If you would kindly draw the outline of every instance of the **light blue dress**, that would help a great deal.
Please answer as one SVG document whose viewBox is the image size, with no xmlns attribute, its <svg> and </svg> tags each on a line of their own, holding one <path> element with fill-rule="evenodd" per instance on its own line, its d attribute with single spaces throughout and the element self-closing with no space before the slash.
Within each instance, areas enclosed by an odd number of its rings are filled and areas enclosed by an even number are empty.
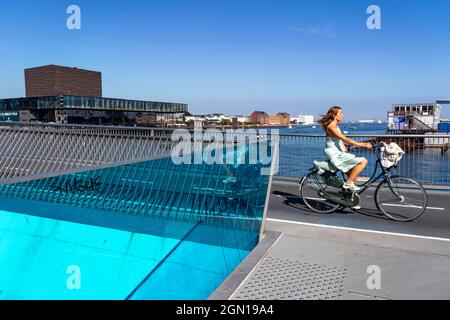
<svg viewBox="0 0 450 320">
<path fill-rule="evenodd" d="M 362 162 L 365 158 L 358 157 L 348 152 L 342 140 L 336 138 L 326 137 L 326 146 L 324 152 L 330 163 L 335 167 L 345 173 L 346 173 Z"/>
</svg>

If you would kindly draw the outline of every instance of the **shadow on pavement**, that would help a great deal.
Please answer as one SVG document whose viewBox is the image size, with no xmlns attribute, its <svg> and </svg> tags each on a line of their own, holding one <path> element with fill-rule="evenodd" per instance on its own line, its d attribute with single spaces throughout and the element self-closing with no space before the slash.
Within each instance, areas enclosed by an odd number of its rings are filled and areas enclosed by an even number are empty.
<svg viewBox="0 0 450 320">
<path fill-rule="evenodd" d="M 299 210 L 309 212 L 307 213 L 319 214 L 309 209 L 305 204 L 303 200 L 299 195 L 295 195 L 290 193 L 279 191 L 274 191 L 272 194 L 278 197 L 283 197 L 285 198 L 282 203 L 285 205 Z M 363 208 L 359 210 L 352 210 L 344 208 L 330 214 L 338 214 L 345 215 L 352 214 L 356 213 L 363 216 L 385 220 L 391 220 L 379 212 L 378 210 L 369 208 Z M 331 215 L 329 214 L 321 214 L 324 215 Z"/>
<path fill-rule="evenodd" d="M 376 209 L 366 208 L 361 208 L 363 209 L 355 210 L 351 210 L 354 212 L 360 215 L 370 217 L 376 218 L 384 220 L 394 221 L 389 218 L 381 213 Z"/>
</svg>

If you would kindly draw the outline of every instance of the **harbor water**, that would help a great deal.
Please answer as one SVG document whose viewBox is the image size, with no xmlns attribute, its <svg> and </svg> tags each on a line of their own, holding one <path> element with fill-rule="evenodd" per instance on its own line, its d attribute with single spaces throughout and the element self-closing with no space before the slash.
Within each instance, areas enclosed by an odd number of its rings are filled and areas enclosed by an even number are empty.
<svg viewBox="0 0 450 320">
<path fill-rule="evenodd" d="M 315 126 L 295 126 L 291 128 L 280 128 L 281 139 L 280 148 L 280 166 L 278 175 L 289 177 L 302 177 L 308 174 L 313 165 L 314 160 L 322 161 L 326 159 L 324 152 L 325 140 L 324 138 L 325 134 L 320 124 Z M 394 174 L 406 176 L 414 178 L 425 184 L 442 185 L 450 185 L 450 151 L 443 152 L 443 148 L 431 147 L 427 141 L 431 139 L 423 139 L 426 145 L 425 148 L 419 148 L 412 150 L 405 150 L 406 154 L 396 169 L 393 169 Z M 386 135 L 386 124 L 341 124 L 340 127 L 343 133 L 347 135 L 367 135 L 375 137 L 382 135 Z M 364 171 L 363 176 L 371 176 L 377 159 L 374 153 L 361 148 L 351 148 L 350 151 L 358 156 L 366 157 L 370 163 L 367 169 Z M 367 140 L 372 138 L 361 138 L 358 140 Z M 302 136 L 294 136 L 297 134 Z"/>
</svg>

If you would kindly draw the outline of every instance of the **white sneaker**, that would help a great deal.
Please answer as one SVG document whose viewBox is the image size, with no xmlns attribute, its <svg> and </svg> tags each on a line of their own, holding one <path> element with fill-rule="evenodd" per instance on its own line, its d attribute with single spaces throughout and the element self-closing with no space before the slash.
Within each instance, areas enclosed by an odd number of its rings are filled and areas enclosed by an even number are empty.
<svg viewBox="0 0 450 320">
<path fill-rule="evenodd" d="M 352 207 L 352 209 L 356 210 L 360 210 L 363 208 L 359 205 Z"/>
<path fill-rule="evenodd" d="M 349 191 L 356 192 L 361 190 L 361 188 L 357 186 L 353 183 L 350 184 L 346 183 L 341 187 L 345 190 Z"/>
</svg>

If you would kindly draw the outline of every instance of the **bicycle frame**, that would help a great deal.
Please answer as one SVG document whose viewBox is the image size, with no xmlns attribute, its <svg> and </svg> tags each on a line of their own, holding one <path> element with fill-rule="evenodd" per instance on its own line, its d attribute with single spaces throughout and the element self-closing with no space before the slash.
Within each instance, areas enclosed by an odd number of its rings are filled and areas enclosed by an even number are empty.
<svg viewBox="0 0 450 320">
<path fill-rule="evenodd" d="M 362 195 L 369 187 L 382 178 L 389 181 L 392 174 L 391 170 L 392 168 L 396 168 L 396 166 L 395 166 L 391 168 L 385 168 L 381 163 L 381 159 L 379 153 L 377 149 L 377 159 L 374 170 L 370 178 L 363 184 L 359 186 L 362 189 L 354 194 Z M 391 183 L 388 183 L 389 187 L 393 193 L 394 194 L 398 197 L 399 197 L 398 193 L 392 188 Z M 335 173 L 337 175 L 341 172 L 343 175 L 342 171 L 340 171 Z M 379 168 L 381 169 L 381 173 L 377 174 L 379 172 Z M 322 184 L 318 181 L 317 181 L 320 186 Z M 315 169 L 311 169 L 311 171 L 317 170 Z"/>
<path fill-rule="evenodd" d="M 312 211 L 322 213 L 322 212 L 331 213 L 341 208 L 349 207 L 355 210 L 360 209 L 361 199 L 361 195 L 378 180 L 382 180 L 376 189 L 374 199 L 377 209 L 391 219 L 396 221 L 407 222 L 415 220 L 423 214 L 426 210 L 428 201 L 426 192 L 421 184 L 415 180 L 410 178 L 399 176 L 393 173 L 392 169 L 397 168 L 397 162 L 394 166 L 387 168 L 383 166 L 383 155 L 377 152 L 377 158 L 373 172 L 370 178 L 360 186 L 360 190 L 357 192 L 342 189 L 342 185 L 346 179 L 344 172 L 340 170 L 333 172 L 328 172 L 326 176 L 319 174 L 319 168 L 311 168 L 309 174 L 300 181 L 300 192 L 306 204 Z M 380 191 L 385 184 L 395 197 L 403 203 L 405 201 L 405 197 L 401 195 L 401 191 L 407 186 L 408 182 L 398 184 L 395 179 L 400 179 L 409 180 L 423 196 L 424 203 L 421 211 L 416 213 L 414 217 L 409 218 L 401 215 L 399 216 L 386 211 L 382 208 L 383 203 L 380 204 L 378 197 Z M 304 188 L 308 178 L 312 178 L 311 184 L 319 188 L 315 192 L 324 200 L 328 201 L 330 208 L 320 209 L 315 208 L 310 202 L 308 196 L 304 196 Z M 374 146 L 374 151 L 379 151 L 379 145 Z M 329 187 L 334 189 L 327 190 Z"/>
<path fill-rule="evenodd" d="M 371 177 L 364 184 L 360 186 L 361 190 L 356 193 L 360 194 L 364 193 L 369 187 L 381 178 L 388 179 L 391 175 L 392 174 L 390 169 L 391 168 L 387 169 L 381 165 L 381 161 L 379 158 L 376 162 L 375 168 Z M 381 169 L 381 173 L 377 175 L 378 169 L 379 168 Z M 394 194 L 396 194 L 393 189 Z"/>
</svg>

